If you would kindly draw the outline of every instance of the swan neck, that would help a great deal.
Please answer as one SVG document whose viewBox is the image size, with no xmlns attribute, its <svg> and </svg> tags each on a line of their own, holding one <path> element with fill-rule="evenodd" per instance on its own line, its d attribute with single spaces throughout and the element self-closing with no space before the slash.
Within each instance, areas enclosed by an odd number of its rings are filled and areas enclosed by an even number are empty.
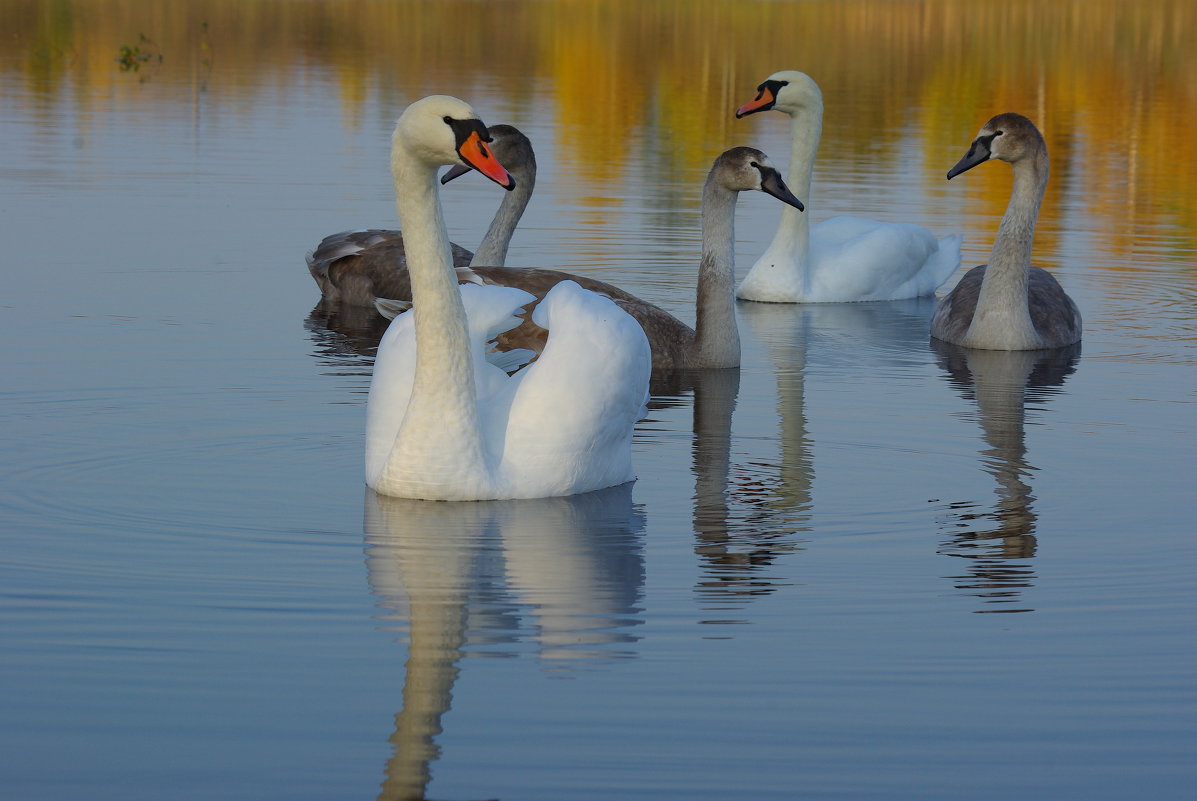
<svg viewBox="0 0 1197 801">
<path fill-rule="evenodd" d="M 411 397 L 403 425 L 405 436 L 443 437 L 445 421 L 450 421 L 457 433 L 472 442 L 479 442 L 478 418 L 466 314 L 452 265 L 450 244 L 436 187 L 435 167 L 410 157 L 397 148 L 392 163 L 397 212 L 401 221 L 411 286 L 416 346 L 416 365 Z"/>
<path fill-rule="evenodd" d="M 1010 200 L 999 227 L 984 276 L 972 322 L 963 344 L 967 346 L 1019 349 L 1040 347 L 1042 343 L 1030 316 L 1029 291 L 1032 246 L 1036 223 L 1049 172 L 1046 152 L 1041 151 L 1033 157 L 1013 163 L 1014 181 Z"/>
<path fill-rule="evenodd" d="M 999 226 L 991 253 L 988 272 L 992 272 L 995 265 L 1001 271 L 1026 273 L 1030 267 L 1034 233 L 1041 203 L 1048 179 L 1048 166 L 1045 153 L 1039 158 L 1022 160 L 1013 165 L 1014 180 L 1010 200 Z"/>
<path fill-rule="evenodd" d="M 530 200 L 535 182 L 535 174 L 521 174 L 517 177 L 515 190 L 505 193 L 499 208 L 470 262 L 470 266 L 505 266 L 509 245 L 515 230 Z"/>
<path fill-rule="evenodd" d="M 787 252 L 796 255 L 799 268 L 805 276 L 808 261 L 812 180 L 813 170 L 822 129 L 822 107 L 821 103 L 790 114 L 791 140 L 791 156 L 786 185 L 806 206 L 806 212 L 801 212 L 792 206 L 784 205 L 780 224 L 773 244 L 784 247 Z"/>
<path fill-rule="evenodd" d="M 734 277 L 734 217 L 736 193 L 719 185 L 711 176 L 704 186 L 702 205 L 702 253 L 698 277 L 695 340 L 695 367 L 734 367 L 740 364 L 740 344 L 735 314 Z"/>
<path fill-rule="evenodd" d="M 791 114 L 791 158 L 787 180 L 788 187 L 809 207 L 813 169 L 821 136 L 823 109 L 821 103 L 801 109 L 799 113 Z M 806 220 L 805 216 L 794 209 L 795 214 Z"/>
<path fill-rule="evenodd" d="M 792 148 L 787 183 L 792 192 L 806 204 L 807 212 L 801 212 L 789 205 L 784 205 L 778 227 L 770 244 L 754 264 L 739 290 L 740 297 L 753 300 L 792 300 L 795 293 L 800 297 L 806 297 L 811 291 L 811 276 L 809 266 L 811 191 L 813 167 L 822 128 L 822 104 L 817 102 L 790 113 Z"/>
</svg>

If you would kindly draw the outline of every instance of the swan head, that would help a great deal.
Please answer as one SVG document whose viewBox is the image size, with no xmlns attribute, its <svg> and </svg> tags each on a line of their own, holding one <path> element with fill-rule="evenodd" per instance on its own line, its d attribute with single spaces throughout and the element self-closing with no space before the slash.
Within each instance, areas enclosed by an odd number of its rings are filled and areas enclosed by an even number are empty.
<svg viewBox="0 0 1197 801">
<path fill-rule="evenodd" d="M 480 172 L 509 191 L 515 187 L 514 179 L 496 158 L 488 144 L 492 138 L 487 128 L 468 104 L 456 98 L 443 95 L 432 95 L 410 104 L 399 117 L 392 138 L 392 145 L 395 152 L 403 151 L 430 165 L 463 164 Z"/>
<path fill-rule="evenodd" d="M 750 114 L 775 109 L 792 116 L 805 111 L 816 111 L 821 115 L 823 106 L 821 91 L 816 83 L 807 74 L 794 70 L 784 70 L 773 73 L 758 85 L 756 97 L 739 107 L 734 114 L 738 119 Z"/>
<path fill-rule="evenodd" d="M 530 140 L 517 128 L 510 125 L 499 124 L 488 127 L 491 138 L 490 147 L 495 157 L 508 171 L 524 189 L 530 191 L 536 175 L 536 164 L 534 152 Z M 458 163 L 447 170 L 439 181 L 443 185 L 469 172 L 471 167 Z"/>
<path fill-rule="evenodd" d="M 800 211 L 804 211 L 804 205 L 787 187 L 780 173 L 763 152 L 751 147 L 736 147 L 726 151 L 717 158 L 710 171 L 708 180 L 717 181 L 723 188 L 735 192 L 754 190 L 762 191 L 792 206 Z"/>
<path fill-rule="evenodd" d="M 1010 111 L 991 118 L 980 130 L 967 152 L 947 174 L 948 180 L 990 159 L 999 159 L 1013 164 L 1046 151 L 1044 140 L 1036 126 L 1025 116 Z"/>
</svg>

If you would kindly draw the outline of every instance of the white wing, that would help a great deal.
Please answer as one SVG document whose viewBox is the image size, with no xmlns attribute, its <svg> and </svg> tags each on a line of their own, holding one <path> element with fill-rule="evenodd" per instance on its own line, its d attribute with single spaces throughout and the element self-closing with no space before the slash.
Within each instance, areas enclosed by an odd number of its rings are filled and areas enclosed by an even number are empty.
<svg viewBox="0 0 1197 801">
<path fill-rule="evenodd" d="M 616 485 L 633 479 L 630 445 L 635 422 L 644 416 L 652 354 L 641 325 L 607 298 L 585 290 L 572 281 L 562 281 L 549 292 L 533 312 L 534 322 L 549 330 L 548 344 L 537 361 L 512 377 L 486 413 L 506 416 L 506 426 L 497 418 L 488 419 L 486 428 L 495 434 L 491 453 L 501 456 L 500 471 L 516 485 L 543 485 L 556 495 Z"/>
</svg>

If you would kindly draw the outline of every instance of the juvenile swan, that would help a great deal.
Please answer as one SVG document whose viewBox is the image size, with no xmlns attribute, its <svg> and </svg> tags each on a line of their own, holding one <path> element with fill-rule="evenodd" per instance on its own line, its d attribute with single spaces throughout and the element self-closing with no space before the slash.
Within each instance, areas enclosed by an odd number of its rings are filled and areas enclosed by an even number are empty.
<svg viewBox="0 0 1197 801">
<path fill-rule="evenodd" d="M 307 258 L 309 271 L 327 300 L 348 305 L 372 307 L 376 297 L 409 299 L 410 291 L 403 237 L 399 230 L 370 229 L 342 232 L 327 236 Z M 464 268 L 470 265 L 504 265 L 513 233 L 530 200 L 536 182 L 536 163 L 530 140 L 520 131 L 511 125 L 496 125 L 489 128 L 494 156 L 515 179 L 515 189 L 505 195 L 477 251 L 473 253 L 455 244 L 451 244 L 455 268 Z M 470 170 L 459 164 L 448 170 L 441 179 L 442 185 Z"/>
<path fill-rule="evenodd" d="M 961 236 L 955 234 L 938 240 L 928 229 L 908 223 L 887 223 L 855 217 L 834 217 L 811 227 L 808 216 L 786 209 L 772 243 L 755 263 L 736 292 L 740 299 L 769 302 L 838 302 L 894 300 L 931 295 L 960 265 Z M 788 179 L 792 190 L 810 203 L 811 177 L 822 128 L 823 103 L 820 88 L 803 72 L 788 70 L 775 73 L 759 85 L 756 97 L 736 110 L 737 119 L 772 108 L 791 116 L 792 150 Z"/>
<path fill-rule="evenodd" d="M 966 154 L 947 174 L 948 180 L 989 159 L 999 159 L 1010 162 L 1014 175 L 1011 197 L 996 235 L 988 265 L 973 267 L 938 305 L 931 324 L 932 337 L 966 347 L 996 350 L 1030 350 L 1063 347 L 1078 342 L 1082 335 L 1082 321 L 1077 307 L 1050 272 L 1031 265 L 1032 240 L 1039 210 L 1049 175 L 1048 153 L 1041 133 L 1029 119 L 1016 113 L 1003 113 L 986 122 Z"/>
<path fill-rule="evenodd" d="M 694 329 L 662 309 L 606 282 L 553 270 L 474 267 L 470 270 L 473 279 L 485 284 L 514 287 L 541 297 L 560 281 L 571 280 L 590 290 L 609 297 L 642 325 L 650 343 L 654 370 L 738 367 L 740 363 L 740 346 L 735 314 L 734 281 L 734 211 L 739 191 L 760 190 L 801 211 L 804 204 L 792 194 L 764 152 L 748 147 L 737 147 L 724 152 L 714 161 L 704 185 L 702 199 L 702 252 L 697 283 L 696 324 Z M 500 348 L 519 348 L 537 352 L 543 347 L 543 331 L 528 322 L 500 337 Z M 379 303 L 384 314 L 404 308 L 385 302 Z"/>
<path fill-rule="evenodd" d="M 436 186 L 436 168 L 462 161 L 507 188 L 513 180 L 487 147 L 488 131 L 469 105 L 455 98 L 437 95 L 413 103 L 401 114 L 393 133 L 391 162 L 398 214 L 403 224 L 414 311 L 395 318 L 379 345 L 367 407 L 366 481 L 382 495 L 437 500 L 474 500 L 545 497 L 576 494 L 633 480 L 630 450 L 633 426 L 643 413 L 652 358 L 641 326 L 610 301 L 564 280 L 542 299 L 533 317 L 550 335 L 539 360 L 510 376 L 486 360 L 487 340 L 519 321 L 515 314 L 534 297 L 517 289 L 469 285 L 459 288 Z"/>
</svg>

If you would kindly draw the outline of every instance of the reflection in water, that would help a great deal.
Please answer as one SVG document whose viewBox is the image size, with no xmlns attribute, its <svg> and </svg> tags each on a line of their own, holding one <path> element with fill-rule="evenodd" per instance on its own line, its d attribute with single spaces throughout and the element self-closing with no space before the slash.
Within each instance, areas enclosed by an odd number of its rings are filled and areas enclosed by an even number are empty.
<svg viewBox="0 0 1197 801">
<path fill-rule="evenodd" d="M 879 370 L 909 361 L 912 345 L 924 342 L 935 299 L 920 298 L 877 303 L 819 304 L 789 304 L 741 303 L 740 313 L 757 339 L 765 345 L 776 376 L 781 449 L 777 480 L 769 484 L 762 482 L 758 488 L 767 492 L 767 502 L 772 508 L 808 512 L 812 504 L 811 489 L 815 474 L 805 407 L 805 381 L 808 367 L 835 369 L 849 363 L 855 370 L 866 364 L 870 370 Z"/>
<path fill-rule="evenodd" d="M 909 359 L 913 349 L 924 343 L 934 299 L 923 299 L 880 303 L 830 304 L 739 304 L 740 315 L 769 352 L 770 372 L 776 378 L 779 452 L 776 461 L 737 463 L 733 458 L 731 424 L 739 387 L 740 371 L 698 371 L 693 374 L 694 418 L 693 470 L 695 481 L 693 524 L 705 570 L 699 582 L 699 593 L 708 601 L 725 605 L 730 598 L 740 599 L 772 592 L 789 581 L 769 574 L 779 555 L 801 550 L 801 535 L 809 529 L 815 471 L 805 405 L 805 384 L 808 367 L 838 367 L 844 360 L 878 369 Z"/>
<path fill-rule="evenodd" d="M 632 484 L 583 495 L 533 500 L 449 503 L 384 497 L 366 490 L 364 519 L 368 580 L 383 612 L 378 619 L 406 625 L 409 637 L 402 705 L 390 739 L 393 749 L 379 798 L 388 801 L 423 799 L 439 749 L 433 740 L 441 731 L 441 718 L 450 707 L 460 661 L 468 652 L 515 653 L 522 638 L 518 610 L 522 607 L 534 621 L 536 651 L 546 664 L 560 670 L 576 662 L 633 654 L 627 647 L 638 639 L 627 630 L 642 622 L 639 604 L 644 577 L 640 538 L 646 521 L 632 501 Z"/>
<path fill-rule="evenodd" d="M 355 307 L 331 302 L 321 299 L 305 319 L 304 326 L 318 350 L 314 353 L 324 364 L 345 367 L 364 367 L 370 374 L 379 342 L 390 321 L 381 316 L 374 308 Z"/>
<path fill-rule="evenodd" d="M 1029 480 L 1035 468 L 1027 462 L 1024 432 L 1026 402 L 1054 394 L 1073 371 L 1080 353 L 1080 345 L 1047 351 L 997 351 L 966 349 L 932 339 L 932 347 L 951 384 L 967 399 L 976 400 L 979 421 L 987 448 L 981 451 L 983 469 L 995 479 L 997 502 L 991 512 L 975 502 L 950 504 L 951 539 L 943 544 L 940 553 L 968 559 L 970 572 L 963 576 L 952 576 L 955 586 L 992 604 L 1013 604 L 1020 598 L 1022 590 L 1033 585 L 1035 574 L 1028 560 L 1036 554 L 1036 517 Z M 1028 609 L 1004 607 L 985 611 L 1016 612 Z"/>
</svg>

